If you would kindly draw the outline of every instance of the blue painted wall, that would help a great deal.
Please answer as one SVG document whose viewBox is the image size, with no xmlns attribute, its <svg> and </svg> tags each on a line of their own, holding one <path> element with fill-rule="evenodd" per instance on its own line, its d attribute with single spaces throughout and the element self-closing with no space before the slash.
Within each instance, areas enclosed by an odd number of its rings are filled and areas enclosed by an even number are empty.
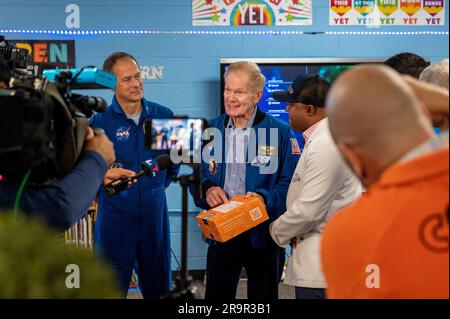
<svg viewBox="0 0 450 319">
<path fill-rule="evenodd" d="M 166 33 L 146 35 L 129 34 L 125 35 L 69 36 L 39 34 L 35 35 L 12 32 L 0 32 L 9 39 L 74 39 L 76 48 L 76 66 L 95 65 L 101 67 L 104 58 L 112 52 L 118 50 L 131 52 L 145 66 L 164 66 L 164 78 L 145 81 L 146 98 L 170 107 L 178 114 L 210 118 L 218 114 L 220 99 L 219 58 L 295 58 L 322 57 L 385 58 L 400 52 L 411 51 L 428 58 L 433 62 L 448 57 L 449 35 L 327 35 L 323 34 L 285 35 L 258 35 L 252 34 L 224 35 L 176 34 L 172 31 L 238 31 L 242 30 L 263 31 L 291 31 L 296 30 L 308 32 L 337 31 L 448 31 L 448 0 L 446 4 L 445 26 L 423 27 L 387 27 L 379 29 L 352 26 L 332 27 L 328 25 L 328 0 L 313 0 L 313 26 L 281 27 L 193 27 L 191 19 L 191 0 L 129 0 L 125 1 L 111 0 L 82 0 L 74 1 L 42 0 L 0 0 L 0 30 L 67 30 L 65 9 L 68 4 L 75 3 L 80 7 L 81 21 L 80 30 L 149 30 L 170 31 Z M 194 216 L 198 211 L 190 201 L 191 217 L 189 223 L 189 269 L 205 269 L 206 246 L 202 241 Z M 179 214 L 181 207 L 181 193 L 178 185 L 171 185 L 168 192 L 172 232 L 172 247 L 176 255 L 180 256 L 181 222 Z M 101 90 L 87 93 L 111 99 L 112 93 Z M 174 260 L 173 269 L 178 267 Z"/>
</svg>

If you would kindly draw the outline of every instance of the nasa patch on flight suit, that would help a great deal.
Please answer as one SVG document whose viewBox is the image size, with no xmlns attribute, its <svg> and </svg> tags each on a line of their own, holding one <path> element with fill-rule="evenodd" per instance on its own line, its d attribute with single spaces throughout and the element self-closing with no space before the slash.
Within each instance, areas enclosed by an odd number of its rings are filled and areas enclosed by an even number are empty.
<svg viewBox="0 0 450 319">
<path fill-rule="evenodd" d="M 130 135 L 131 127 L 122 127 L 124 126 L 117 128 L 115 135 L 117 141 L 125 141 L 129 139 Z"/>
<path fill-rule="evenodd" d="M 261 167 L 262 166 L 268 166 L 270 162 L 271 156 L 259 155 L 251 162 L 251 166 L 257 166 Z"/>
</svg>

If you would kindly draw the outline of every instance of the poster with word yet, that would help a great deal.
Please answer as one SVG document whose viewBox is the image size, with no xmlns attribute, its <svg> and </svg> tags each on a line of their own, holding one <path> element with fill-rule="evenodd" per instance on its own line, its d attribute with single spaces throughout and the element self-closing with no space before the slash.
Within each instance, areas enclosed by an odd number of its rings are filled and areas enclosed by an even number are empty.
<svg viewBox="0 0 450 319">
<path fill-rule="evenodd" d="M 240 0 L 192 0 L 192 20 L 194 26 L 249 26 L 308 25 L 312 25 L 312 0 Z"/>
<path fill-rule="evenodd" d="M 445 25 L 445 0 L 330 0 L 329 20 L 329 24 L 334 26 L 351 25 L 359 25 L 376 27 L 385 26 L 441 26 Z"/>
</svg>

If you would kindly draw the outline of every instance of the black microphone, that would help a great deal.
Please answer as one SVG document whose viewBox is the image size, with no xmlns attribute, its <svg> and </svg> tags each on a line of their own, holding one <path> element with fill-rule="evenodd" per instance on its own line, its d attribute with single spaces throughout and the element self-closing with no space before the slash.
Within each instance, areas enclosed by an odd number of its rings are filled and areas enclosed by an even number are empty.
<svg viewBox="0 0 450 319">
<path fill-rule="evenodd" d="M 124 178 L 120 178 L 111 182 L 104 186 L 105 190 L 109 196 L 115 195 L 126 189 L 131 181 L 139 178 L 144 175 L 150 175 L 154 178 L 158 172 L 167 168 L 170 167 L 171 163 L 170 156 L 168 155 L 161 155 L 154 159 L 150 159 L 145 161 L 141 164 L 141 171 L 137 172 L 135 176 Z"/>
</svg>

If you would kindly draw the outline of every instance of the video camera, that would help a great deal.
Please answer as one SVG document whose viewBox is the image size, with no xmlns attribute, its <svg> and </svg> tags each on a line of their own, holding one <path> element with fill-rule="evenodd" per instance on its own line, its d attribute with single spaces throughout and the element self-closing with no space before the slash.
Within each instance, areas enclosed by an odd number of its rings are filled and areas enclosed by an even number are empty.
<svg viewBox="0 0 450 319">
<path fill-rule="evenodd" d="M 72 93 L 71 89 L 115 88 L 115 76 L 104 71 L 91 67 L 79 69 L 57 70 L 44 71 L 44 76 L 31 76 L 21 70 L 27 68 L 28 52 L 17 48 L 0 37 L 0 181 L 19 183 L 31 169 L 28 180 L 28 184 L 33 185 L 49 184 L 63 177 L 73 168 L 82 150 L 88 124 L 87 120 L 94 112 L 103 112 L 107 104 L 102 98 L 81 95 Z M 101 73 L 103 79 L 110 79 L 99 84 L 95 76 Z M 81 86 L 77 86 L 78 82 L 83 82 Z M 89 77 L 84 76 L 85 72 Z"/>
</svg>

